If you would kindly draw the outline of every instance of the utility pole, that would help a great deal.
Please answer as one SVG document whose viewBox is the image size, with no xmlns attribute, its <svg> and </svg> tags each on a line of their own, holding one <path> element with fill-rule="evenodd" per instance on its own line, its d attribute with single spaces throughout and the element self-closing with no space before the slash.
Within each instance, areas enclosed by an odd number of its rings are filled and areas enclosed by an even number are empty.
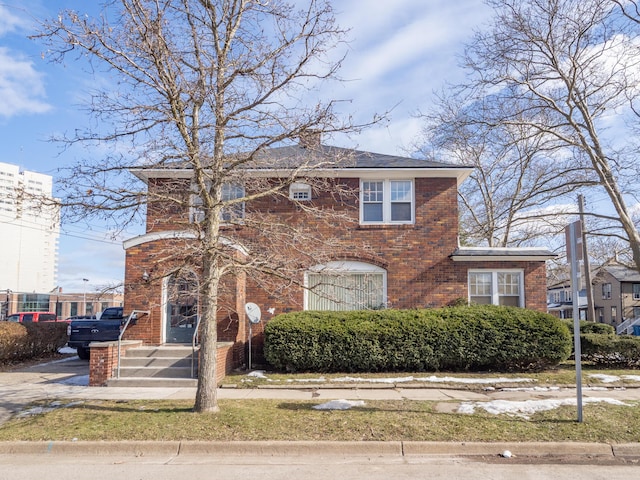
<svg viewBox="0 0 640 480">
<path fill-rule="evenodd" d="M 595 322 L 595 315 L 593 297 L 592 283 L 586 236 L 586 225 L 584 217 L 584 199 L 583 195 L 578 195 L 579 211 L 580 214 L 582 241 L 584 271 L 586 292 L 587 296 L 587 321 Z"/>
</svg>

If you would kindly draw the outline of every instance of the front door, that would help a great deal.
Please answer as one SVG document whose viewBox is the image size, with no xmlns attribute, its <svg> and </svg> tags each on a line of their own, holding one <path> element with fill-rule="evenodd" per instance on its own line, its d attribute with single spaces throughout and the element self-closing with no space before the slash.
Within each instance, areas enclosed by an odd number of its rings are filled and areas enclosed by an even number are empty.
<svg viewBox="0 0 640 480">
<path fill-rule="evenodd" d="M 197 277 L 192 271 L 185 274 L 171 276 L 166 284 L 167 294 L 165 322 L 165 343 L 186 343 L 191 344 L 196 331 L 198 315 L 198 284 Z"/>
</svg>

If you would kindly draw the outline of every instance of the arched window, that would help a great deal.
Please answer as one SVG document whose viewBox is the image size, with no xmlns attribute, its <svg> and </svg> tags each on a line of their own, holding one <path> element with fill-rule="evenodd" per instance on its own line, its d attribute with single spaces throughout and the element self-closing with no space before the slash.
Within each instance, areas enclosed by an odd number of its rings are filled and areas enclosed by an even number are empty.
<svg viewBox="0 0 640 480">
<path fill-rule="evenodd" d="M 305 275 L 305 310 L 326 310 L 337 311 L 385 308 L 387 300 L 386 269 L 363 262 L 351 261 L 337 261 L 313 267 Z"/>
</svg>

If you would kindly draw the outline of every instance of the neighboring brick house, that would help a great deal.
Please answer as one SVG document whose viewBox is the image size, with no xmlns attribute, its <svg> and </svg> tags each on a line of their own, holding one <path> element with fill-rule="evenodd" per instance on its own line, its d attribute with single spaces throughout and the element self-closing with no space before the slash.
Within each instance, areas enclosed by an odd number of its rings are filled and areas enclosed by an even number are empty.
<svg viewBox="0 0 640 480">
<path fill-rule="evenodd" d="M 605 323 L 617 327 L 623 323 L 640 317 L 640 275 L 637 271 L 621 265 L 610 265 L 599 268 L 593 280 L 593 293 L 596 322 Z"/>
<path fill-rule="evenodd" d="M 305 288 L 291 287 L 288 295 L 276 295 L 240 274 L 226 281 L 218 319 L 219 338 L 237 343 L 235 362 L 242 365 L 248 330 L 244 309 L 245 302 L 252 302 L 261 307 L 264 321 L 279 313 L 304 309 L 409 308 L 439 307 L 456 303 L 461 299 L 473 302 L 519 306 L 541 311 L 546 311 L 546 260 L 555 257 L 549 250 L 518 248 L 460 248 L 458 241 L 458 186 L 472 172 L 469 167 L 318 145 L 312 152 L 328 157 L 347 153 L 351 160 L 345 167 L 317 173 L 343 189 L 354 193 L 339 198 L 300 179 L 289 188 L 291 201 L 263 199 L 248 205 L 237 205 L 236 215 L 267 213 L 319 230 L 328 228 L 326 224 L 314 224 L 297 202 L 310 202 L 342 213 L 347 221 L 329 227 L 342 248 L 336 248 L 334 258 L 315 264 L 306 258 L 303 262 Z M 125 337 L 155 344 L 191 342 L 198 310 L 196 296 L 188 293 L 197 282 L 197 272 L 189 278 L 176 279 L 163 273 L 169 267 L 161 252 L 170 243 L 188 254 L 193 236 L 187 228 L 190 221 L 197 221 L 197 208 L 150 204 L 147 211 L 146 234 L 126 241 L 125 310 L 150 310 L 150 314 L 128 330 Z M 190 195 L 191 169 L 168 166 L 154 169 L 139 168 L 131 171 L 154 192 L 168 191 L 170 195 Z M 303 145 L 270 149 L 266 154 L 275 176 L 279 166 L 288 165 L 311 151 Z M 236 227 L 229 234 L 238 256 L 246 254 L 242 246 L 242 227 Z M 256 347 L 260 349 L 262 326 L 253 328 Z M 228 196 L 243 195 L 230 186 Z M 270 176 L 270 168 L 259 172 L 265 179 Z"/>
</svg>

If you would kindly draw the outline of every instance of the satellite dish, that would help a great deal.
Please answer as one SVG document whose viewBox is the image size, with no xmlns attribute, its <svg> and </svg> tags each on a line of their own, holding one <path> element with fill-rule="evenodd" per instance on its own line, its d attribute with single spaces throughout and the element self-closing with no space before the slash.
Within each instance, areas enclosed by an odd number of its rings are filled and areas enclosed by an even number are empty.
<svg viewBox="0 0 640 480">
<path fill-rule="evenodd" d="M 245 304 L 245 310 L 248 317 L 250 323 L 255 324 L 260 323 L 261 317 L 261 311 L 258 305 L 254 303 L 250 302 Z"/>
</svg>

